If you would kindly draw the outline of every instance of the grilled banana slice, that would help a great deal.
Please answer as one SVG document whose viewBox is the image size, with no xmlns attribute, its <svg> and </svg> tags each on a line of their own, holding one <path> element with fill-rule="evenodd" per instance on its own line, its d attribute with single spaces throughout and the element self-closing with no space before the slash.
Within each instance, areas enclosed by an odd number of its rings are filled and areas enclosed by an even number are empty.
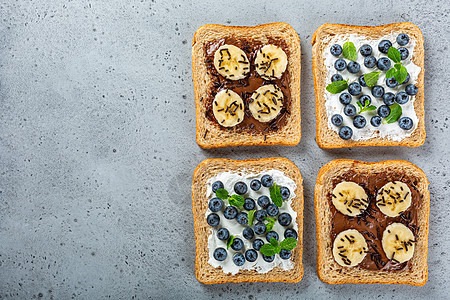
<svg viewBox="0 0 450 300">
<path fill-rule="evenodd" d="M 280 78 L 286 69 L 287 65 L 287 56 L 285 52 L 279 47 L 274 45 L 266 45 L 257 52 L 255 60 L 255 65 L 257 73 L 263 78 L 268 80 L 272 80 Z"/>
<path fill-rule="evenodd" d="M 379 190 L 377 196 L 376 203 L 381 212 L 390 217 L 395 217 L 409 208 L 411 204 L 411 192 L 407 184 L 399 181 L 394 181 L 386 184 Z"/>
<path fill-rule="evenodd" d="M 388 258 L 395 262 L 402 263 L 407 261 L 411 259 L 414 253 L 415 245 L 415 238 L 413 232 L 409 228 L 404 225 L 400 223 L 392 223 L 391 225 L 387 226 L 383 233 L 382 242 L 382 246 L 385 253 Z"/>
<path fill-rule="evenodd" d="M 232 127 L 242 122 L 244 118 L 244 104 L 242 98 L 238 94 L 231 90 L 223 90 L 216 94 L 215 98 L 213 102 L 213 112 L 215 117 L 221 126 L 228 127 Z"/>
<path fill-rule="evenodd" d="M 249 109 L 253 117 L 257 120 L 261 122 L 268 122 L 276 118 L 282 109 L 283 105 L 284 96 L 280 88 L 275 85 L 271 84 L 262 86 L 255 91 L 252 95 L 249 101 Z"/>
<path fill-rule="evenodd" d="M 356 216 L 360 214 L 367 209 L 368 205 L 368 197 L 365 191 L 362 187 L 357 184 L 353 182 L 347 182 L 345 181 L 338 184 L 334 189 L 332 193 L 332 202 L 336 209 L 340 212 L 345 215 L 352 216 Z"/>
<path fill-rule="evenodd" d="M 340 232 L 336 237 L 333 244 L 333 255 L 335 260 L 339 265 L 344 266 L 350 267 L 355 266 L 362 262 L 365 257 L 367 253 L 368 247 L 365 239 L 362 234 L 358 231 L 354 229 L 350 229 Z"/>
<path fill-rule="evenodd" d="M 250 71 L 250 64 L 247 56 L 244 51 L 237 47 L 233 45 L 224 45 L 217 49 L 214 55 L 214 65 L 219 74 L 227 79 L 232 80 L 239 80 L 245 78 Z"/>
</svg>

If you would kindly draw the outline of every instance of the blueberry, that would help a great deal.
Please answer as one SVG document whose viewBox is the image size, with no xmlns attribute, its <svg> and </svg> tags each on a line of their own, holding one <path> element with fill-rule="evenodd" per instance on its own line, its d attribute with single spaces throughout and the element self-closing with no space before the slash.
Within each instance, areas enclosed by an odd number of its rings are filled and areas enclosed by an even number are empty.
<svg viewBox="0 0 450 300">
<path fill-rule="evenodd" d="M 398 35 L 396 39 L 397 43 L 401 46 L 403 46 L 407 44 L 408 44 L 409 40 L 409 36 L 407 34 L 403 33 L 402 33 Z"/>
<path fill-rule="evenodd" d="M 290 191 L 289 188 L 285 187 L 280 187 L 280 193 L 282 197 L 283 200 L 287 200 L 288 199 L 290 195 Z"/>
<path fill-rule="evenodd" d="M 336 114 L 331 117 L 331 121 L 333 125 L 338 126 L 342 125 L 343 119 L 342 115 Z"/>
<path fill-rule="evenodd" d="M 273 178 L 269 175 L 263 175 L 261 179 L 261 182 L 264 187 L 269 187 L 273 185 Z"/>
<path fill-rule="evenodd" d="M 358 62 L 352 61 L 348 63 L 347 68 L 347 69 L 350 73 L 355 74 L 359 72 L 360 70 L 360 66 Z"/>
<path fill-rule="evenodd" d="M 275 258 L 275 255 L 270 256 L 262 255 L 264 261 L 269 262 L 273 262 Z"/>
<path fill-rule="evenodd" d="M 363 87 L 367 87 L 367 85 L 364 78 L 364 75 L 361 75 L 358 79 L 359 84 Z"/>
<path fill-rule="evenodd" d="M 228 240 L 228 239 L 230 235 L 228 229 L 224 228 L 220 228 L 217 232 L 217 238 L 220 240 Z"/>
<path fill-rule="evenodd" d="M 411 118 L 407 117 L 403 117 L 398 120 L 398 123 L 401 129 L 408 130 L 412 128 L 413 126 L 413 122 Z"/>
<path fill-rule="evenodd" d="M 383 96 L 385 92 L 383 87 L 378 85 L 377 85 L 373 87 L 372 88 L 371 92 L 372 94 L 375 98 L 379 98 L 383 97 Z"/>
<path fill-rule="evenodd" d="M 356 96 L 358 96 L 362 91 L 361 85 L 357 82 L 352 82 L 348 87 L 348 91 L 351 95 Z"/>
<path fill-rule="evenodd" d="M 337 57 L 341 55 L 342 51 L 342 47 L 338 44 L 335 44 L 331 46 L 330 51 L 332 55 Z"/>
<path fill-rule="evenodd" d="M 258 204 L 261 208 L 266 209 L 270 203 L 270 199 L 267 196 L 263 195 L 264 196 L 260 196 L 257 201 Z"/>
<path fill-rule="evenodd" d="M 253 180 L 252 180 L 250 184 L 250 188 L 255 191 L 258 191 L 261 187 L 261 182 L 259 180 L 255 179 Z"/>
<path fill-rule="evenodd" d="M 255 250 L 251 249 L 250 249 L 245 252 L 245 259 L 250 262 L 255 262 L 258 256 L 258 254 Z"/>
<path fill-rule="evenodd" d="M 367 56 L 369 57 L 365 57 L 364 61 L 364 65 L 368 68 L 372 68 L 376 66 L 377 64 L 377 59 L 373 56 Z"/>
<path fill-rule="evenodd" d="M 393 88 L 397 86 L 398 84 L 398 83 L 394 77 L 390 77 L 392 78 L 386 78 L 386 86 L 390 88 Z"/>
<path fill-rule="evenodd" d="M 337 59 L 335 62 L 334 66 L 337 71 L 342 71 L 346 68 L 347 64 L 345 61 L 346 60 L 341 59 Z"/>
<path fill-rule="evenodd" d="M 407 94 L 412 96 L 417 94 L 418 93 L 418 89 L 415 85 L 411 84 L 410 84 L 406 86 L 405 91 Z"/>
<path fill-rule="evenodd" d="M 344 114 L 348 116 L 355 116 L 356 114 L 356 107 L 354 105 L 350 104 L 349 104 L 344 107 Z"/>
<path fill-rule="evenodd" d="M 298 236 L 296 231 L 293 229 L 289 229 L 291 228 L 287 229 L 286 230 L 284 233 L 284 238 L 293 238 L 297 239 Z"/>
<path fill-rule="evenodd" d="M 353 125 L 357 128 L 361 128 L 365 127 L 366 123 L 366 119 L 363 116 L 359 115 L 357 116 L 353 119 Z"/>
<path fill-rule="evenodd" d="M 392 45 L 392 43 L 388 40 L 383 40 L 379 43 L 378 48 L 378 50 L 382 53 L 387 54 L 389 49 Z"/>
<path fill-rule="evenodd" d="M 237 214 L 236 219 L 239 224 L 243 225 L 247 224 L 248 220 L 247 213 L 243 212 L 241 212 Z"/>
<path fill-rule="evenodd" d="M 234 186 L 234 190 L 236 194 L 241 195 L 245 194 L 247 191 L 247 185 L 243 182 L 239 181 L 241 182 L 237 182 Z"/>
<path fill-rule="evenodd" d="M 401 60 L 406 60 L 404 59 L 408 58 L 409 54 L 409 52 L 407 48 L 401 47 L 397 49 L 399 50 L 397 51 L 399 51 L 401 56 Z"/>
<path fill-rule="evenodd" d="M 258 251 L 260 250 L 260 249 L 264 244 L 263 240 L 261 239 L 255 239 L 252 244 L 253 249 L 254 249 Z"/>
<path fill-rule="evenodd" d="M 378 107 L 377 112 L 380 117 L 385 118 L 389 116 L 391 110 L 390 110 L 389 106 L 385 105 L 382 105 Z"/>
<path fill-rule="evenodd" d="M 243 239 L 241 239 L 237 237 L 236 236 L 233 240 L 232 245 L 231 243 L 231 248 L 236 251 L 237 251 L 241 250 L 244 246 L 244 244 L 242 240 Z"/>
<path fill-rule="evenodd" d="M 224 261 L 227 257 L 227 251 L 223 248 L 218 248 L 214 250 L 213 256 L 214 258 L 219 261 Z"/>
<path fill-rule="evenodd" d="M 375 127 L 379 127 L 380 126 L 382 122 L 382 118 L 381 117 L 377 115 L 378 116 L 373 116 L 370 121 L 371 125 Z"/>
<path fill-rule="evenodd" d="M 331 78 L 331 80 L 332 82 L 339 81 L 343 80 L 343 77 L 339 74 L 334 74 Z"/>
<path fill-rule="evenodd" d="M 246 198 L 243 206 L 245 210 L 251 210 L 255 209 L 256 205 L 256 204 L 254 200 L 250 198 Z"/>
<path fill-rule="evenodd" d="M 271 238 L 275 238 L 278 242 L 279 238 L 279 237 L 277 233 L 278 232 L 273 231 L 271 231 L 267 233 L 266 236 L 266 240 L 270 243 Z"/>
<path fill-rule="evenodd" d="M 407 77 L 406 78 L 403 82 L 402 84 L 407 84 L 409 82 L 410 78 L 409 72 L 408 74 L 407 72 Z"/>
<path fill-rule="evenodd" d="M 385 71 L 389 70 L 391 66 L 391 62 L 388 58 L 384 57 L 381 57 L 377 62 L 377 66 L 381 71 Z"/>
<path fill-rule="evenodd" d="M 245 259 L 244 255 L 240 253 L 236 253 L 233 257 L 233 261 L 236 266 L 240 266 L 244 265 L 245 261 Z"/>
<path fill-rule="evenodd" d="M 347 126 L 342 126 L 339 131 L 339 135 L 342 139 L 347 140 L 351 138 L 353 133 L 352 129 L 351 128 Z"/>
<path fill-rule="evenodd" d="M 254 238 L 254 232 L 252 228 L 245 228 L 243 231 L 243 237 L 248 240 L 250 240 Z"/>
<path fill-rule="evenodd" d="M 360 104 L 364 107 L 366 106 L 366 102 L 368 106 L 369 105 L 371 104 L 371 97 L 368 95 L 364 95 L 362 96 L 358 99 L 358 100 Z"/>
<path fill-rule="evenodd" d="M 393 93 L 389 92 L 388 92 L 383 95 L 383 100 L 384 104 L 385 104 L 389 106 L 394 104 L 395 102 L 395 95 Z"/>
<path fill-rule="evenodd" d="M 223 200 L 219 198 L 214 198 L 209 201 L 209 208 L 212 212 L 216 212 L 220 211 L 223 207 Z"/>
<path fill-rule="evenodd" d="M 283 249 L 282 248 L 279 254 L 280 258 L 285 260 L 290 258 L 291 256 L 291 251 Z"/>
<path fill-rule="evenodd" d="M 259 210 L 255 212 L 254 216 L 255 220 L 260 221 L 264 221 L 265 219 L 263 218 L 267 217 L 267 212 L 264 210 Z"/>
<path fill-rule="evenodd" d="M 398 104 L 404 104 L 408 102 L 409 100 L 409 95 L 407 93 L 403 92 L 400 92 L 396 95 L 395 99 Z"/>
<path fill-rule="evenodd" d="M 287 226 L 291 223 L 292 219 L 291 215 L 288 213 L 283 213 L 278 216 L 278 222 L 283 226 Z"/>
<path fill-rule="evenodd" d="M 267 208 L 266 210 L 268 215 L 271 216 L 275 216 L 279 213 L 279 209 L 277 205 L 273 204 L 270 204 Z"/>
<path fill-rule="evenodd" d="M 213 183 L 212 186 L 212 191 L 215 192 L 219 189 L 223 189 L 224 187 L 223 183 L 221 181 L 217 181 Z"/>
<path fill-rule="evenodd" d="M 214 227 L 215 226 L 219 225 L 220 221 L 220 217 L 215 213 L 212 213 L 207 216 L 207 222 L 209 225 Z"/>
<path fill-rule="evenodd" d="M 350 103 L 352 99 L 352 97 L 349 93 L 345 92 L 346 93 L 342 93 L 339 97 L 340 102 L 344 105 L 346 105 Z"/>
<path fill-rule="evenodd" d="M 238 212 L 238 210 L 233 206 L 227 206 L 224 211 L 224 216 L 225 218 L 230 220 L 233 219 L 237 216 Z"/>
<path fill-rule="evenodd" d="M 254 233 L 257 235 L 263 235 L 266 231 L 266 225 L 262 222 L 258 222 L 258 223 L 254 225 Z"/>
<path fill-rule="evenodd" d="M 360 47 L 360 51 L 361 55 L 362 55 L 366 57 L 372 54 L 372 47 L 370 45 L 366 44 L 365 44 Z"/>
</svg>

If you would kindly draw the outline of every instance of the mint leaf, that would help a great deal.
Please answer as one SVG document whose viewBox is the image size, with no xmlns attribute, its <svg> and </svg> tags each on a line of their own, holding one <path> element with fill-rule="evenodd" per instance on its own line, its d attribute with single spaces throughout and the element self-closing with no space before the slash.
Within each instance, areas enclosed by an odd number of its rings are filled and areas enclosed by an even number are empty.
<svg viewBox="0 0 450 300">
<path fill-rule="evenodd" d="M 234 240 L 235 236 L 231 235 L 227 243 L 227 251 L 229 249 L 232 244 Z"/>
<path fill-rule="evenodd" d="M 283 203 L 282 197 L 281 195 L 280 188 L 275 182 L 269 189 L 270 193 L 270 197 L 272 201 L 276 206 L 281 207 Z"/>
<path fill-rule="evenodd" d="M 260 248 L 260 252 L 264 255 L 268 256 L 272 256 L 276 254 L 278 249 L 276 249 L 273 245 L 269 244 L 265 244 Z"/>
<path fill-rule="evenodd" d="M 270 240 L 270 244 L 275 247 L 278 247 L 278 241 L 274 238 L 272 237 Z"/>
<path fill-rule="evenodd" d="M 223 200 L 224 200 L 228 199 L 229 195 L 228 191 L 224 189 L 219 189 L 215 192 L 217 197 Z"/>
<path fill-rule="evenodd" d="M 242 196 L 238 195 L 232 195 L 229 199 L 229 204 L 233 206 L 240 207 L 244 206 L 245 200 Z"/>
<path fill-rule="evenodd" d="M 370 105 L 369 107 L 369 100 L 367 100 L 366 99 L 365 104 L 364 108 L 360 103 L 361 102 L 357 101 L 357 105 L 358 105 L 360 109 L 359 114 L 361 114 L 363 112 L 376 110 L 377 109 L 376 106 Z"/>
<path fill-rule="evenodd" d="M 248 213 L 248 225 L 251 226 L 252 226 L 254 218 L 254 213 L 255 215 L 256 210 L 250 210 Z"/>
<path fill-rule="evenodd" d="M 407 69 L 403 66 L 401 66 L 399 70 L 398 70 L 394 76 L 394 77 L 398 83 L 403 83 L 407 77 Z"/>
<path fill-rule="evenodd" d="M 270 222 L 266 224 L 266 228 L 267 232 L 271 231 L 274 226 L 274 225 L 276 221 L 276 219 L 271 219 L 267 217 L 263 217 L 266 218 L 264 219 Z"/>
<path fill-rule="evenodd" d="M 331 93 L 334 94 L 340 93 L 341 92 L 348 88 L 348 81 L 342 80 L 339 81 L 335 81 L 328 85 L 327 84 L 326 90 Z"/>
<path fill-rule="evenodd" d="M 400 105 L 396 103 L 390 106 L 390 113 L 385 119 L 386 123 L 390 124 L 395 122 L 399 119 L 402 114 L 402 109 Z"/>
<path fill-rule="evenodd" d="M 283 249 L 291 251 L 292 250 L 297 246 L 297 242 L 299 242 L 294 238 L 286 238 L 280 243 L 280 247 Z"/>
<path fill-rule="evenodd" d="M 360 109 L 361 111 L 363 108 L 362 104 L 358 101 L 356 102 L 358 106 Z"/>
<path fill-rule="evenodd" d="M 386 73 L 386 78 L 390 78 L 394 77 L 397 72 L 395 68 L 393 68 L 389 69 Z"/>
<path fill-rule="evenodd" d="M 364 79 L 368 87 L 371 87 L 375 86 L 379 77 L 379 74 L 382 72 L 380 71 L 378 72 L 373 72 L 366 74 L 364 74 Z"/>
<path fill-rule="evenodd" d="M 343 56 L 348 59 L 354 61 L 355 61 L 357 57 L 357 53 L 355 45 L 352 42 L 348 41 L 344 43 L 343 48 Z"/>
<path fill-rule="evenodd" d="M 402 64 L 401 63 L 397 63 L 394 65 L 395 69 L 399 70 L 401 68 Z"/>
<path fill-rule="evenodd" d="M 396 63 L 400 63 L 401 61 L 401 55 L 397 48 L 393 47 L 390 47 L 387 54 L 390 59 Z"/>
</svg>

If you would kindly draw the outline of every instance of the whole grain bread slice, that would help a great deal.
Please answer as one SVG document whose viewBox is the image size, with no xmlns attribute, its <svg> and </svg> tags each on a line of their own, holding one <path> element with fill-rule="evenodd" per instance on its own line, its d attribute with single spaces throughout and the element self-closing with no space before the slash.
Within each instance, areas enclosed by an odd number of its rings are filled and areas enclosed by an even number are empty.
<svg viewBox="0 0 450 300">
<path fill-rule="evenodd" d="M 417 147 L 423 144 L 426 136 L 425 127 L 424 96 L 424 42 L 422 33 L 417 26 L 409 22 L 403 22 L 371 27 L 372 26 L 357 26 L 341 24 L 333 24 L 327 23 L 319 27 L 312 36 L 313 69 L 316 109 L 316 141 L 320 147 L 326 149 L 350 147 L 377 146 L 398 146 Z M 418 126 L 412 135 L 400 141 L 394 141 L 387 138 L 375 137 L 364 141 L 344 140 L 340 138 L 337 132 L 328 127 L 328 119 L 326 111 L 325 100 L 327 70 L 324 61 L 324 53 L 329 50 L 326 46 L 329 39 L 334 36 L 340 34 L 356 34 L 374 38 L 380 38 L 392 32 L 405 33 L 409 35 L 410 39 L 416 41 L 416 46 L 412 60 L 414 64 L 421 67 L 421 69 L 416 86 L 418 87 L 418 93 L 415 97 L 414 106 L 415 111 L 419 120 Z"/>
<path fill-rule="evenodd" d="M 278 145 L 294 146 L 299 143 L 301 136 L 300 122 L 301 118 L 300 107 L 300 81 L 301 59 L 300 40 L 298 34 L 289 24 L 279 22 L 254 26 L 229 26 L 210 24 L 200 27 L 194 35 L 192 47 L 192 63 L 196 110 L 196 139 L 199 146 L 203 148 L 213 148 L 243 146 Z M 278 39 L 285 42 L 289 50 L 287 71 L 289 75 L 289 86 L 291 97 L 290 111 L 285 125 L 275 131 L 263 132 L 254 132 L 240 131 L 235 128 L 229 129 L 224 129 L 216 122 L 212 121 L 205 117 L 206 110 L 205 101 L 209 98 L 209 93 L 213 86 L 213 79 L 206 66 L 205 61 L 206 55 L 205 46 L 209 43 L 228 37 L 239 39 L 256 41 L 267 45 L 269 40 Z"/>
<path fill-rule="evenodd" d="M 233 282 L 237 283 L 242 282 L 299 282 L 303 275 L 303 265 L 302 261 L 303 243 L 303 192 L 302 177 L 299 170 L 294 163 L 285 158 L 266 158 L 262 159 L 235 160 L 227 159 L 207 159 L 200 163 L 195 170 L 193 175 L 192 194 L 192 205 L 194 222 L 196 249 L 195 274 L 197 279 L 204 284 L 211 284 Z M 206 222 L 205 214 L 208 208 L 207 187 L 207 183 L 208 179 L 213 177 L 220 173 L 230 171 L 244 174 L 249 173 L 256 173 L 271 169 L 273 169 L 281 171 L 296 183 L 295 197 L 292 202 L 292 209 L 297 212 L 296 221 L 298 225 L 298 243 L 296 247 L 292 252 L 291 260 L 294 262 L 294 268 L 285 271 L 277 267 L 266 273 L 259 273 L 255 270 L 241 270 L 235 275 L 224 273 L 221 268 L 213 268 L 208 262 L 209 258 L 208 239 L 211 227 Z"/>
<path fill-rule="evenodd" d="M 315 209 L 317 240 L 317 272 L 320 279 L 328 284 L 363 283 L 407 284 L 418 286 L 422 286 L 426 283 L 428 274 L 427 263 L 429 220 L 430 196 L 427 177 L 422 170 L 410 162 L 402 160 L 391 160 L 372 163 L 345 159 L 338 159 L 330 162 L 323 166 L 318 174 L 315 190 L 314 203 Z M 408 174 L 416 179 L 416 187 L 422 197 L 418 217 L 419 230 L 414 254 L 410 262 L 411 270 L 395 272 L 366 270 L 358 267 L 345 268 L 336 263 L 333 257 L 332 250 L 333 243 L 331 239 L 332 217 L 328 195 L 333 189 L 333 179 L 351 171 L 355 171 L 364 174 L 375 172 L 385 173 L 396 172 Z"/>
</svg>

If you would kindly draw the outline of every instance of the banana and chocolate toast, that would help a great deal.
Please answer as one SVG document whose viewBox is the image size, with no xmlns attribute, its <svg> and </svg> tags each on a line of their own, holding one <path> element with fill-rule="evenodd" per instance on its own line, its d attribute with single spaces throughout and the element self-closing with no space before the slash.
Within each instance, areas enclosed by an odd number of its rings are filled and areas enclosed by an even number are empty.
<svg viewBox="0 0 450 300">
<path fill-rule="evenodd" d="M 314 201 L 315 205 L 317 240 L 317 270 L 319 278 L 324 282 L 332 284 L 355 283 L 374 283 L 405 284 L 421 286 L 427 282 L 427 260 L 430 196 L 427 177 L 422 170 L 408 161 L 394 160 L 370 163 L 352 160 L 341 159 L 328 162 L 319 172 L 316 184 Z"/>
<path fill-rule="evenodd" d="M 270 23 L 251 27 L 239 26 L 205 25 L 199 28 L 194 35 L 192 49 L 192 62 L 196 109 L 196 141 L 201 148 L 211 148 L 260 145 L 295 145 L 299 143 L 301 135 L 300 122 L 300 75 L 301 63 L 300 40 L 295 30 L 287 23 Z"/>
<path fill-rule="evenodd" d="M 302 178 L 299 170 L 290 160 L 283 158 L 265 158 L 250 160 L 208 159 L 199 164 L 194 171 L 192 189 L 192 202 L 195 232 L 196 252 L 195 273 L 198 280 L 206 284 L 233 282 L 299 282 L 303 275 L 302 253 L 303 249 L 303 193 Z"/>
</svg>

